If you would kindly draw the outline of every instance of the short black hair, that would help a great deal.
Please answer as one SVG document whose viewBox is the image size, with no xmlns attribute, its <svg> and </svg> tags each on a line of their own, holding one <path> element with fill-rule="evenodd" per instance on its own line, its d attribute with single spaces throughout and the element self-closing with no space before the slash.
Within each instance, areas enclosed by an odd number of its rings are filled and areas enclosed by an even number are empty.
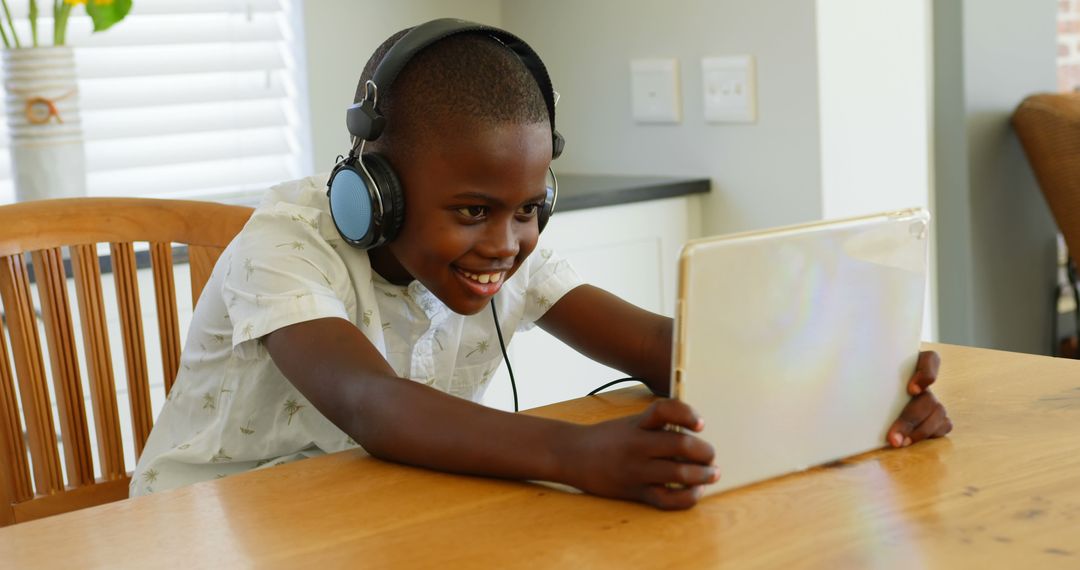
<svg viewBox="0 0 1080 570">
<path fill-rule="evenodd" d="M 408 153 L 410 146 L 423 144 L 453 133 L 441 132 L 450 121 L 463 119 L 483 125 L 546 123 L 550 121 L 544 97 L 536 80 L 516 54 L 498 40 L 481 32 L 465 32 L 434 42 L 416 54 L 403 68 L 388 90 L 379 86 L 377 107 L 387 121 L 386 129 L 375 143 L 375 149 L 384 150 L 393 147 L 395 151 Z M 393 34 L 377 48 L 365 66 L 354 97 L 354 103 L 363 100 L 366 81 L 372 78 L 377 67 L 391 47 L 408 32 L 410 28 Z"/>
</svg>

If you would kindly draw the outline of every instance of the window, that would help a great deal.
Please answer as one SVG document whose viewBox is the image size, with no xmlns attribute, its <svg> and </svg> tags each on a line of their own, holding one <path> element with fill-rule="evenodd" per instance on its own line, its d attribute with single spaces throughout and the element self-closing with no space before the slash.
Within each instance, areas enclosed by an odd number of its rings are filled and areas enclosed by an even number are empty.
<svg viewBox="0 0 1080 570">
<path fill-rule="evenodd" d="M 295 0 L 135 0 L 130 15 L 108 31 L 91 35 L 91 22 L 79 8 L 68 23 L 68 43 L 75 47 L 87 169 L 88 196 L 145 196 L 203 199 L 252 204 L 267 186 L 311 171 L 302 66 L 301 5 Z M 0 127 L 0 204 L 14 201 L 6 124 Z M 38 20 L 43 43 L 51 43 L 51 19 Z M 9 5 L 24 12 L 19 20 L 25 23 L 26 6 Z M 28 28 L 20 30 L 20 38 L 30 38 Z"/>
</svg>

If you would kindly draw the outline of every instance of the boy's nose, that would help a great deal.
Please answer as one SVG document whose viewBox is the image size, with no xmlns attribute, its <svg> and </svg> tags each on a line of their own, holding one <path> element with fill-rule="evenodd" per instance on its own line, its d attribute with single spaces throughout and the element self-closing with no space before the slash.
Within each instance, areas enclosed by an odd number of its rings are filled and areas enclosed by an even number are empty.
<svg viewBox="0 0 1080 570">
<path fill-rule="evenodd" d="M 515 224 L 511 221 L 507 223 L 498 223 L 490 224 L 487 232 L 485 232 L 484 238 L 477 248 L 478 252 L 485 257 L 496 259 L 515 258 L 520 250 L 520 237 Z"/>
</svg>

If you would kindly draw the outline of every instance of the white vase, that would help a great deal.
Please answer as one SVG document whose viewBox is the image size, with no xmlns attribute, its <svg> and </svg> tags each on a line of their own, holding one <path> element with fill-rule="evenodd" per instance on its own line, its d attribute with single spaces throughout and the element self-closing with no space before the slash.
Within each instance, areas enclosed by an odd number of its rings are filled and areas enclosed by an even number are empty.
<svg viewBox="0 0 1080 570">
<path fill-rule="evenodd" d="M 3 51 L 5 101 L 16 196 L 17 201 L 84 196 L 86 192 L 85 160 L 74 55 L 69 46 L 8 49 Z"/>
</svg>

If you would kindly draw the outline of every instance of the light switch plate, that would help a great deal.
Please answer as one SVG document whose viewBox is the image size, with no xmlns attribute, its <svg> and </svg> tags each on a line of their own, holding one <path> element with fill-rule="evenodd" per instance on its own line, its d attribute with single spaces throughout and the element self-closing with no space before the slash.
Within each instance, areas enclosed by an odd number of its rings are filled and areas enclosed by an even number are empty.
<svg viewBox="0 0 1080 570">
<path fill-rule="evenodd" d="M 632 114 L 635 121 L 646 123 L 677 123 L 681 121 L 681 112 L 678 77 L 678 65 L 676 59 L 637 59 L 631 61 Z"/>
<path fill-rule="evenodd" d="M 709 122 L 755 122 L 757 114 L 755 68 L 753 57 L 748 55 L 741 56 L 713 57 L 702 58 L 702 71 L 705 120 Z"/>
</svg>

